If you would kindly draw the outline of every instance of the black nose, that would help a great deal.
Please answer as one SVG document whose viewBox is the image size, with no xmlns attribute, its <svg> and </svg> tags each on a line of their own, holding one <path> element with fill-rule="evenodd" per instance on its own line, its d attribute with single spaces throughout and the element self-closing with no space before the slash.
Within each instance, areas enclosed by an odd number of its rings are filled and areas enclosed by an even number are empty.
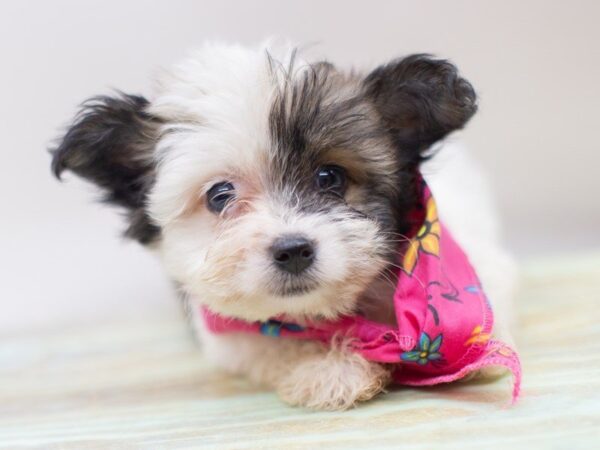
<svg viewBox="0 0 600 450">
<path fill-rule="evenodd" d="M 276 240 L 273 244 L 271 248 L 272 253 L 275 264 L 282 270 L 295 275 L 299 274 L 308 268 L 314 262 L 315 253 L 313 245 L 305 238 L 301 236 L 294 236 L 284 236 Z"/>
</svg>

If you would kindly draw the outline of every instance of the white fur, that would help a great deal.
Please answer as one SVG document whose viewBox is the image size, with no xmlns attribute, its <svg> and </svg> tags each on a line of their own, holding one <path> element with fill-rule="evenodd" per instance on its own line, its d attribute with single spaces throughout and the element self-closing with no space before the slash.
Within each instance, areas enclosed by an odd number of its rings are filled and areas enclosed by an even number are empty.
<svg viewBox="0 0 600 450">
<path fill-rule="evenodd" d="M 291 200 L 292 194 L 274 197 L 262 177 L 270 158 L 268 117 L 275 93 L 294 78 L 301 75 L 307 66 L 297 58 L 292 74 L 278 66 L 289 66 L 293 51 L 292 47 L 247 50 L 236 46 L 207 45 L 189 60 L 163 75 L 151 107 L 152 112 L 170 121 L 164 128 L 156 149 L 158 159 L 157 180 L 149 198 L 149 212 L 163 231 L 159 251 L 169 274 L 201 302 L 217 312 L 250 320 L 265 320 L 283 312 L 297 316 L 315 314 L 332 317 L 351 311 L 360 289 L 383 268 L 383 262 L 374 262 L 379 243 L 374 225 L 366 221 L 328 222 L 322 215 L 301 213 Z M 271 259 L 266 250 L 276 237 L 286 234 L 299 233 L 317 242 L 320 258 L 311 269 L 320 286 L 300 299 L 272 295 L 268 290 L 271 276 Z M 205 192 L 215 183 L 224 180 L 233 182 L 238 193 L 238 200 L 219 217 L 211 213 L 202 204 Z M 349 249 L 344 237 L 355 236 L 356 245 Z"/>
</svg>

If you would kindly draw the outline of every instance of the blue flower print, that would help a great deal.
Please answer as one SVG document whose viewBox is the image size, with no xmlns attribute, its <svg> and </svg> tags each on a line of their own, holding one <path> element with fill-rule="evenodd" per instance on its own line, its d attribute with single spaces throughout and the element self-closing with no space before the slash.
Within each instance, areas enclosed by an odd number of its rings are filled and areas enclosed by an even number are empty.
<svg viewBox="0 0 600 450">
<path fill-rule="evenodd" d="M 260 333 L 267 336 L 279 337 L 282 329 L 284 329 L 293 332 L 300 332 L 305 329 L 299 325 L 292 323 L 286 323 L 276 320 L 271 319 L 266 322 L 260 324 Z"/>
<path fill-rule="evenodd" d="M 400 359 L 404 361 L 415 362 L 420 365 L 425 365 L 432 361 L 436 361 L 442 359 L 442 355 L 439 351 L 443 338 L 442 334 L 439 335 L 432 341 L 427 333 L 423 332 L 421 336 L 417 347 L 411 351 L 403 352 Z"/>
</svg>

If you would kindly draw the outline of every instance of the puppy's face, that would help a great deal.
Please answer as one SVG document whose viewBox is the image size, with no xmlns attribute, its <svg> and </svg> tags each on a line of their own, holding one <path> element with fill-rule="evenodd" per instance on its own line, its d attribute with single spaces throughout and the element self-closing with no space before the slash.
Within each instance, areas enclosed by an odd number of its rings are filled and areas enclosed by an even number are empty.
<svg viewBox="0 0 600 450">
<path fill-rule="evenodd" d="M 132 96 L 97 100 L 82 113 L 55 153 L 54 169 L 58 174 L 66 167 L 96 182 L 108 192 L 109 200 L 129 208 L 131 225 L 128 234 L 157 248 L 171 277 L 189 294 L 216 312 L 249 320 L 264 320 L 277 315 L 331 318 L 352 311 L 361 292 L 391 266 L 407 226 L 407 213 L 414 206 L 418 163 L 430 145 L 464 124 L 475 111 L 475 97 L 469 84 L 457 76 L 455 68 L 448 63 L 416 55 L 379 68 L 366 77 L 341 73 L 328 63 L 309 64 L 296 60 L 291 50 L 276 57 L 264 49 L 253 51 L 232 47 L 209 47 L 164 77 L 152 102 Z"/>
</svg>

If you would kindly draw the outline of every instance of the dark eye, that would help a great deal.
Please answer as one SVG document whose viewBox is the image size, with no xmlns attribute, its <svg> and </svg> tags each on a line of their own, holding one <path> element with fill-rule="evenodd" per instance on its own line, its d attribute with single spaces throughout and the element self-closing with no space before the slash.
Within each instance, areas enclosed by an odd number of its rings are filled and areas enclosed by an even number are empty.
<svg viewBox="0 0 600 450">
<path fill-rule="evenodd" d="M 338 166 L 328 165 L 320 168 L 317 173 L 316 178 L 317 186 L 322 190 L 327 191 L 331 191 L 340 195 L 344 194 L 346 186 L 346 174 L 344 169 Z"/>
<path fill-rule="evenodd" d="M 228 182 L 221 182 L 212 186 L 207 193 L 207 201 L 208 209 L 215 213 L 221 212 L 230 201 L 235 198 L 235 189 L 232 183 Z"/>
</svg>

